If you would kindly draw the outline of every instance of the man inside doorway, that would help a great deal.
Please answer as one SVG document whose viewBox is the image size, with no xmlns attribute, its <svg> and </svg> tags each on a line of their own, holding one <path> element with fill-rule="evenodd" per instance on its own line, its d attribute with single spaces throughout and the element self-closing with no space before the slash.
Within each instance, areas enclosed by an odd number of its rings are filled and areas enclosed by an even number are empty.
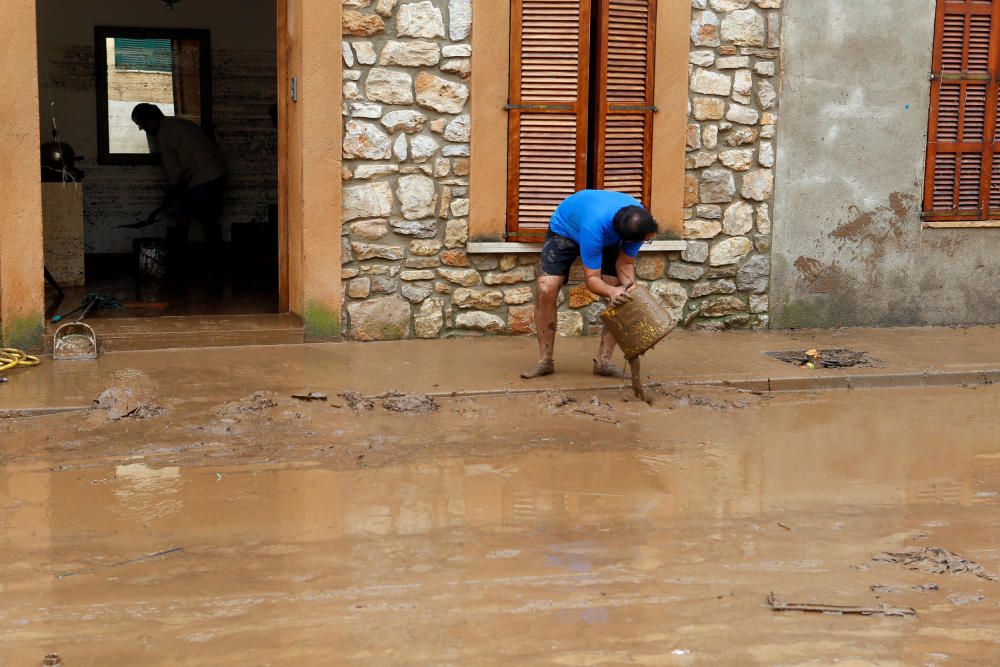
<svg viewBox="0 0 1000 667">
<path fill-rule="evenodd" d="M 607 299 L 612 306 L 620 305 L 630 300 L 628 290 L 636 283 L 635 258 L 642 244 L 653 240 L 658 230 L 656 221 L 640 202 L 627 194 L 598 190 L 583 190 L 570 196 L 559 205 L 551 217 L 540 260 L 541 274 L 537 279 L 535 313 L 540 359 L 536 366 L 521 375 L 528 379 L 555 373 L 553 355 L 556 330 L 556 310 L 558 293 L 568 279 L 571 266 L 578 256 L 582 261 L 586 286 L 593 293 Z M 598 354 L 594 360 L 593 371 L 596 375 L 617 377 L 621 375 L 610 360 L 616 343 L 606 326 L 602 333 Z"/>
<path fill-rule="evenodd" d="M 158 155 L 168 181 L 168 191 L 158 211 L 165 211 L 175 207 L 178 237 L 181 243 L 188 246 L 191 240 L 191 223 L 196 220 L 202 225 L 207 243 L 210 258 L 217 258 L 222 239 L 220 218 L 227 176 L 224 158 L 214 140 L 198 124 L 182 118 L 166 117 L 158 107 L 152 104 L 142 103 L 134 108 L 131 115 L 133 122 L 147 134 L 151 152 Z"/>
</svg>

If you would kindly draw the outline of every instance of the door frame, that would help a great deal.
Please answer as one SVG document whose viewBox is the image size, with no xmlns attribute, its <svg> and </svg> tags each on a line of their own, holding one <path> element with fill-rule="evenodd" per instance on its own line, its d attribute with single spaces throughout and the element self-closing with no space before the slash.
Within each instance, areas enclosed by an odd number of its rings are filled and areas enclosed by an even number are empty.
<svg viewBox="0 0 1000 667">
<path fill-rule="evenodd" d="M 327 0 L 276 0 L 277 60 L 278 73 L 279 311 L 301 315 L 308 340 L 332 340 L 341 334 L 341 228 L 342 67 L 328 66 L 341 60 L 341 3 Z M 35 0 L 0 0 L 0 12 L 13 28 L 0 43 L 0 60 L 8 64 L 0 70 L 0 117 L 4 117 L 5 131 L 0 136 L 0 343 L 37 351 L 42 345 L 45 324 L 44 251 L 40 172 L 41 119 L 39 113 L 39 74 Z M 298 100 L 291 100 L 291 80 L 295 78 Z"/>
</svg>

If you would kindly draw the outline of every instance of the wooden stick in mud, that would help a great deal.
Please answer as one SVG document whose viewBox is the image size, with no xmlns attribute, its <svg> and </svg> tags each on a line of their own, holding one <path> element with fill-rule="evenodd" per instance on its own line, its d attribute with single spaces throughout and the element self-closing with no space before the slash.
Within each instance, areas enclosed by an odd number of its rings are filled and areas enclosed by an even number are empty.
<svg viewBox="0 0 1000 667">
<path fill-rule="evenodd" d="M 917 612 L 913 608 L 905 607 L 895 607 L 888 605 L 881 605 L 877 607 L 850 606 L 804 603 L 784 603 L 771 591 L 767 600 L 773 611 L 792 611 L 849 614 L 899 616 L 915 616 Z"/>
</svg>

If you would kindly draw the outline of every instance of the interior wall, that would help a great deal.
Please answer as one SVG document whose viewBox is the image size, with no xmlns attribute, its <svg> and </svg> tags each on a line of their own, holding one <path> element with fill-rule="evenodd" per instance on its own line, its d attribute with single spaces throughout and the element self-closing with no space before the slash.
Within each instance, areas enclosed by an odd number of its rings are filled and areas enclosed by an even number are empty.
<svg viewBox="0 0 1000 667">
<path fill-rule="evenodd" d="M 49 141 L 53 115 L 64 139 L 84 159 L 76 165 L 86 172 L 84 209 L 87 253 L 131 252 L 133 238 L 165 235 L 166 221 L 141 230 L 116 229 L 118 225 L 133 223 L 145 218 L 161 201 L 165 180 L 158 166 L 97 165 L 97 130 L 93 32 L 95 26 L 198 28 L 211 30 L 212 53 L 213 116 L 217 139 L 227 160 L 230 176 L 223 226 L 227 234 L 232 223 L 267 222 L 269 205 L 277 203 L 277 134 L 267 110 L 276 100 L 276 33 L 274 0 L 190 0 L 178 3 L 170 12 L 160 0 L 37 0 L 41 141 Z"/>
</svg>

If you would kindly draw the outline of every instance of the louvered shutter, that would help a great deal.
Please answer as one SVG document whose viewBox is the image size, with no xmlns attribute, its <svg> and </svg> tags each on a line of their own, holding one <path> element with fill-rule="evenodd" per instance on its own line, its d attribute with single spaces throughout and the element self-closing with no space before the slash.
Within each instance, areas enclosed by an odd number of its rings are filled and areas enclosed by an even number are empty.
<svg viewBox="0 0 1000 667">
<path fill-rule="evenodd" d="M 975 0 L 961 1 L 939 0 L 937 8 L 930 119 L 928 135 L 927 168 L 924 201 L 924 218 L 929 219 L 981 219 L 1000 212 L 1000 163 L 994 160 L 997 108 L 997 44 L 996 33 L 1000 26 L 997 16 L 1000 0 Z"/>
<path fill-rule="evenodd" d="M 600 0 L 600 20 L 596 50 L 598 54 L 596 121 L 593 182 L 596 188 L 627 193 L 649 205 L 653 109 L 653 72 L 655 48 L 656 0 Z"/>
<path fill-rule="evenodd" d="M 511 53 L 508 143 L 508 196 L 507 239 L 518 241 L 537 241 L 543 237 L 553 210 L 567 196 L 586 187 L 586 168 L 590 34 L 590 3 L 585 0 L 515 0 L 512 4 Z"/>
</svg>

